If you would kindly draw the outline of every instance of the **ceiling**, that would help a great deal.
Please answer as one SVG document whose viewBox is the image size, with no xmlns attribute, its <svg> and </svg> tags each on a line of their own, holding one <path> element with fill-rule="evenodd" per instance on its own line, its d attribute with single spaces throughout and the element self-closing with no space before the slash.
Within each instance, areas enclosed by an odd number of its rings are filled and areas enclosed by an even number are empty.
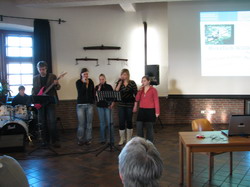
<svg viewBox="0 0 250 187">
<path fill-rule="evenodd" d="M 169 2 L 188 1 L 216 1 L 214 0 L 15 0 L 16 4 L 20 6 L 38 7 L 49 8 L 69 7 L 74 7 L 91 6 L 95 6 L 114 5 L 120 5 L 121 8 L 126 12 L 135 12 L 136 10 L 136 4 L 139 3 L 146 3 L 165 2 Z"/>
</svg>

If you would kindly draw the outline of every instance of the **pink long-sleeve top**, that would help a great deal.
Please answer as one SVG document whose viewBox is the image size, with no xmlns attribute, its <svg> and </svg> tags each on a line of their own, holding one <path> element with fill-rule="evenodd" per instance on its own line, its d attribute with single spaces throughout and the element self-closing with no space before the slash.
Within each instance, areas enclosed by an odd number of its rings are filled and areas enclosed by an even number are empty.
<svg viewBox="0 0 250 187">
<path fill-rule="evenodd" d="M 136 101 L 139 102 L 140 102 L 139 107 L 142 108 L 155 108 L 155 110 L 156 114 L 160 114 L 160 110 L 159 103 L 158 93 L 156 89 L 154 87 L 150 86 L 150 87 L 146 93 L 144 93 L 144 88 L 143 88 L 140 90 L 138 92 L 136 96 Z"/>
</svg>

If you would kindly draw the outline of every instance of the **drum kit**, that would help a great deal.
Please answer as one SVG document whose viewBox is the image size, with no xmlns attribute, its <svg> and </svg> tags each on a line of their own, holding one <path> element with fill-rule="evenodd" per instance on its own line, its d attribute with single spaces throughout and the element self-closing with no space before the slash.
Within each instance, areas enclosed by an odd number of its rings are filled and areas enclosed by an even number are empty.
<svg viewBox="0 0 250 187">
<path fill-rule="evenodd" d="M 14 107 L 10 105 L 1 105 L 0 108 L 0 136 L 3 135 L 17 134 L 21 134 L 23 133 L 28 139 L 30 144 L 32 144 L 32 140 L 31 137 L 34 137 L 34 131 L 36 122 L 36 112 L 34 108 L 35 107 L 28 107 L 28 109 L 26 105 L 17 105 Z"/>
</svg>

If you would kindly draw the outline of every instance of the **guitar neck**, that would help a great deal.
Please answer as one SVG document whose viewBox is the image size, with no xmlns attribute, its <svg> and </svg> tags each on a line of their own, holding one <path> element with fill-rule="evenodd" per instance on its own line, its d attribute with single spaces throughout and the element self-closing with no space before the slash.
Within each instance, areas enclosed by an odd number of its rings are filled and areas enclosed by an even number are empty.
<svg viewBox="0 0 250 187">
<path fill-rule="evenodd" d="M 54 85 L 54 81 L 44 92 L 43 94 L 47 94 L 52 88 L 55 84 Z M 61 78 L 59 77 L 55 80 L 59 80 Z"/>
</svg>

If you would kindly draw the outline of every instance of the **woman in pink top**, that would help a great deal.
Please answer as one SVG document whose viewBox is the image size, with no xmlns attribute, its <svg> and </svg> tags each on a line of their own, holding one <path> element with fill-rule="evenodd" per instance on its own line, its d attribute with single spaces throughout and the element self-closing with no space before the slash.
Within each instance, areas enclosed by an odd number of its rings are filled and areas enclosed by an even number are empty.
<svg viewBox="0 0 250 187">
<path fill-rule="evenodd" d="M 139 109 L 137 117 L 137 121 L 136 125 L 137 131 L 137 135 L 144 138 L 144 134 L 143 127 L 145 127 L 147 131 L 146 134 L 146 139 L 151 140 L 149 141 L 153 142 L 153 125 L 155 124 L 156 118 L 160 115 L 160 111 L 158 93 L 156 89 L 152 86 L 150 84 L 150 80 L 148 76 L 144 76 L 143 78 L 142 76 L 142 85 L 139 90 L 136 96 L 136 103 L 135 103 L 133 111 L 135 112 L 137 111 L 138 103 L 139 101 Z"/>
</svg>

